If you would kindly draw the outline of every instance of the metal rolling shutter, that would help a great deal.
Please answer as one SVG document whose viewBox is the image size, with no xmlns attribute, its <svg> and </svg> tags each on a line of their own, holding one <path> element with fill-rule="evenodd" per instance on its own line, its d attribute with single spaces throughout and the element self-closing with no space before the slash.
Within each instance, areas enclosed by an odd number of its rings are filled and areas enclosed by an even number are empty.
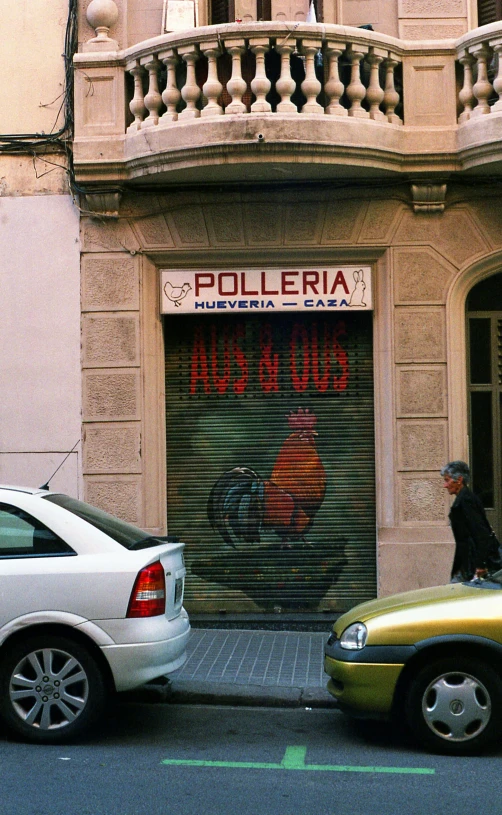
<svg viewBox="0 0 502 815">
<path fill-rule="evenodd" d="M 168 510 L 168 530 L 186 542 L 186 607 L 194 613 L 344 610 L 376 595 L 376 563 L 372 313 L 339 312 L 325 316 L 307 314 L 235 316 L 186 316 L 165 319 Z M 268 495 L 256 498 L 271 475 L 286 440 L 294 432 L 287 415 L 301 408 L 316 416 L 315 453 L 301 442 L 297 442 L 295 473 L 318 456 L 326 476 L 326 495 L 307 534 L 288 536 L 286 515 L 259 530 L 258 516 Z M 237 467 L 248 467 L 262 479 L 251 498 L 233 493 L 237 520 L 257 516 L 255 531 L 233 535 L 234 549 L 209 522 L 207 506 L 212 487 L 224 473 Z M 300 476 L 298 504 L 309 487 L 308 476 Z"/>
</svg>

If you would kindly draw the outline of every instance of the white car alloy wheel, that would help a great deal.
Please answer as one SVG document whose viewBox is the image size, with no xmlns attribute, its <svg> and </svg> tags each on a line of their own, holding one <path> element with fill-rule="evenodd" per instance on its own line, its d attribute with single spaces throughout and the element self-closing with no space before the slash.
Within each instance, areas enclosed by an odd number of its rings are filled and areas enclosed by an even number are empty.
<svg viewBox="0 0 502 815">
<path fill-rule="evenodd" d="M 2 665 L 2 690 L 1 709 L 2 715 L 11 730 L 27 740 L 44 743 L 61 742 L 74 737 L 98 718 L 103 709 L 105 694 L 103 679 L 95 662 L 86 649 L 66 638 L 48 635 L 29 639 L 13 648 Z"/>
<path fill-rule="evenodd" d="M 475 752 L 493 740 L 499 729 L 502 710 L 502 681 L 489 665 L 466 658 L 451 658 L 438 661 L 423 669 L 416 677 L 410 687 L 407 704 L 408 721 L 416 734 L 425 745 L 439 751 L 459 754 Z"/>
</svg>

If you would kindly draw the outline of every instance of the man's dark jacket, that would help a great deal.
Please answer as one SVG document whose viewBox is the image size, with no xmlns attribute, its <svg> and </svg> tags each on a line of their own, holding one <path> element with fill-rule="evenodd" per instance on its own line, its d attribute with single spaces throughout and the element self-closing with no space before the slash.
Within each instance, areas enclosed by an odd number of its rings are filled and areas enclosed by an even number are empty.
<svg viewBox="0 0 502 815">
<path fill-rule="evenodd" d="M 452 577 L 460 572 L 465 579 L 470 579 L 477 568 L 481 569 L 486 568 L 491 572 L 498 570 L 502 567 L 501 557 L 497 540 L 488 522 L 481 500 L 467 487 L 463 487 L 456 497 L 451 507 L 449 515 L 452 530 L 456 545 L 454 560 L 452 568 Z"/>
</svg>

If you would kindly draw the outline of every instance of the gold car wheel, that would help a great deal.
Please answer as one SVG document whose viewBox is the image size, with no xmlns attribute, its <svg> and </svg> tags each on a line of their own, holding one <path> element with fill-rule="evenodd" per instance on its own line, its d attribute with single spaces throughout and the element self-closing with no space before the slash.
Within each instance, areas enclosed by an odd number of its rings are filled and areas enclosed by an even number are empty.
<svg viewBox="0 0 502 815">
<path fill-rule="evenodd" d="M 490 697 L 484 685 L 477 679 L 470 675 L 462 673 L 446 673 L 433 680 L 425 691 L 422 702 L 422 712 L 426 723 L 434 734 L 453 742 L 469 741 L 479 735 L 486 727 L 490 721 L 492 709 Z"/>
<path fill-rule="evenodd" d="M 502 716 L 502 681 L 491 667 L 478 661 L 460 657 L 441 660 L 422 669 L 411 684 L 407 698 L 407 718 L 412 730 L 425 746 L 437 751 L 458 754 L 475 752 L 485 746 L 499 734 Z"/>
</svg>

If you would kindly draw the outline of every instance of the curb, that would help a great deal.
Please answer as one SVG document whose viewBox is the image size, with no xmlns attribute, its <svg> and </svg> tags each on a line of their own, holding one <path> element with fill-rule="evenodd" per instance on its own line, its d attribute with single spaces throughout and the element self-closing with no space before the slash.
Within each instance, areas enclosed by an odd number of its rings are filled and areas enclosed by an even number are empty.
<svg viewBox="0 0 502 815">
<path fill-rule="evenodd" d="M 212 684 L 203 681 L 191 680 L 175 681 L 174 679 L 166 702 L 176 704 L 195 704 L 218 705 L 275 707 L 287 707 L 334 708 L 338 706 L 335 699 L 324 688 L 312 688 L 234 684 L 216 683 Z"/>
<path fill-rule="evenodd" d="M 132 691 L 119 694 L 124 701 L 152 704 L 183 704 L 236 706 L 249 707 L 253 706 L 268 707 L 311 708 L 337 708 L 338 704 L 325 688 L 319 687 L 294 687 L 217 683 L 193 680 L 169 680 L 166 676 L 163 681 L 157 680 Z"/>
</svg>

